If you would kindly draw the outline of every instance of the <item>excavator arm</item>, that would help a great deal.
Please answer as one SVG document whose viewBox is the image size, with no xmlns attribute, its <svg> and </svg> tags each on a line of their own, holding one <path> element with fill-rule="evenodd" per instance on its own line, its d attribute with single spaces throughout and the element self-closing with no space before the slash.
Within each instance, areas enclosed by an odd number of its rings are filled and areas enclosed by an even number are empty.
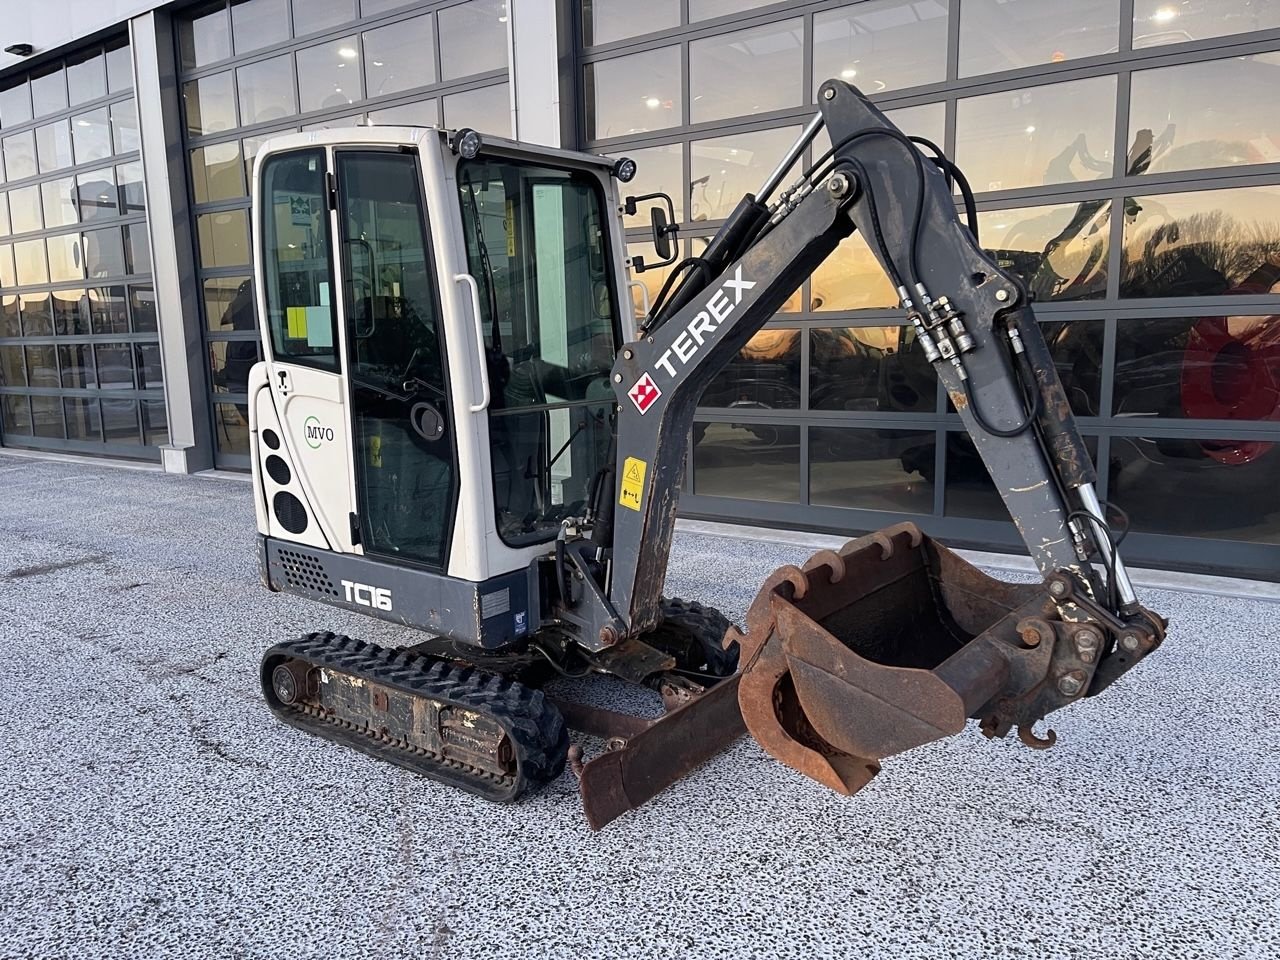
<svg viewBox="0 0 1280 960">
<path fill-rule="evenodd" d="M 1140 605 L 1104 518 L 1089 457 L 1021 281 L 1001 270 L 957 216 L 949 162 L 927 156 L 852 86 L 833 79 L 819 88 L 820 111 L 758 195 L 745 197 L 700 259 L 682 265 L 681 278 L 619 355 L 611 374 L 619 408 L 614 501 L 602 510 L 594 540 L 610 563 L 609 580 L 597 596 L 598 630 L 586 640 L 603 648 L 641 634 L 655 625 L 696 403 L 713 378 L 849 234 L 859 229 L 894 285 L 922 352 L 937 372 L 1042 576 L 1042 585 L 1011 585 L 992 580 L 906 524 L 776 573 L 759 593 L 743 636 L 739 699 L 749 730 L 778 758 L 846 793 L 860 788 L 879 767 L 880 758 L 960 730 L 968 716 L 981 718 L 987 735 L 1003 735 L 1016 725 L 1028 745 L 1047 746 L 1031 729 L 1047 713 L 1106 686 L 1162 642 L 1165 621 Z M 833 144 L 796 183 L 769 202 L 785 172 L 824 125 Z"/>
</svg>

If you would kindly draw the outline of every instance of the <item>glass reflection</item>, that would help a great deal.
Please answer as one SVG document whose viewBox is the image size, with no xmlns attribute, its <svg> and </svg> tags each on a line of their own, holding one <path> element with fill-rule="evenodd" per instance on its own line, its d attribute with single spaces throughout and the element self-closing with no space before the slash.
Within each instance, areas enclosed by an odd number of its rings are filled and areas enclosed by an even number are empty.
<svg viewBox="0 0 1280 960">
<path fill-rule="evenodd" d="M 693 432 L 693 493 L 700 495 L 798 503 L 800 491 L 799 452 L 800 427 L 765 423 L 725 423 L 695 422 Z"/>
<path fill-rule="evenodd" d="M 957 104 L 955 159 L 977 192 L 1005 190 L 1038 185 L 1092 180 L 1110 177 L 1113 171 L 1112 157 L 1115 122 L 1116 76 L 1106 76 L 962 99 Z"/>
<path fill-rule="evenodd" d="M 178 25 L 180 58 L 184 70 L 192 70 L 226 58 L 231 55 L 230 34 L 225 3 L 219 2 L 203 5 L 180 19 Z"/>
<path fill-rule="evenodd" d="M 24 79 L 16 82 L 10 80 L 0 87 L 0 125 L 10 128 L 19 125 L 32 119 L 32 109 L 29 84 Z"/>
<path fill-rule="evenodd" d="M 114 46 L 109 46 L 105 53 L 108 87 L 111 94 L 133 89 L 133 79 L 132 58 L 127 39 L 113 40 Z"/>
<path fill-rule="evenodd" d="M 11 244 L 0 245 L 0 289 L 8 289 L 17 285 L 12 246 Z M 15 336 L 18 334 L 6 334 L 0 331 L 0 336 L 11 335 Z"/>
<path fill-rule="evenodd" d="M 251 280 L 248 276 L 211 278 L 204 281 L 203 294 L 206 321 L 209 331 L 254 330 L 256 326 Z"/>
<path fill-rule="evenodd" d="M 66 120 L 60 120 L 37 128 L 35 132 L 38 163 L 41 174 L 51 172 L 73 165 L 70 132 Z"/>
<path fill-rule="evenodd" d="M 844 311 L 860 309 L 890 309 L 898 306 L 898 297 L 889 280 L 859 232 L 841 241 L 835 250 L 814 272 L 811 277 L 809 310 L 814 311 Z"/>
<path fill-rule="evenodd" d="M 800 127 L 788 127 L 779 129 L 740 134 L 693 142 L 691 146 L 690 221 L 721 219 L 728 216 L 745 193 L 755 192 L 772 171 L 778 160 L 799 136 Z M 783 180 L 784 184 L 792 182 L 799 173 L 793 168 Z"/>
<path fill-rule="evenodd" d="M 119 229 L 114 227 L 84 233 L 84 262 L 90 279 L 119 276 L 125 273 L 124 250 Z"/>
<path fill-rule="evenodd" d="M 1280 421 L 1280 316 L 1204 316 L 1118 321 L 1116 338 L 1115 415 L 1122 417 L 1256 421 Z"/>
<path fill-rule="evenodd" d="M 640 5 L 631 0 L 582 0 L 582 20 L 585 46 L 604 44 L 678 26 L 680 22 L 680 0 L 656 0 Z"/>
<path fill-rule="evenodd" d="M 292 58 L 288 55 L 283 55 L 236 69 L 236 82 L 239 96 L 240 124 L 245 125 L 273 121 L 295 114 Z"/>
<path fill-rule="evenodd" d="M 675 126 L 684 123 L 679 46 L 673 46 L 588 64 L 585 69 L 585 99 L 588 139 L 606 139 Z"/>
<path fill-rule="evenodd" d="M 64 70 L 60 66 L 31 77 L 31 89 L 34 114 L 36 118 L 67 109 L 68 103 Z"/>
<path fill-rule="evenodd" d="M 92 331 L 95 335 L 128 333 L 127 303 L 124 286 L 90 288 L 88 292 L 88 304 Z"/>
<path fill-rule="evenodd" d="M 852 84 L 868 95 L 897 89 L 944 81 L 946 76 L 948 21 L 948 1 L 944 0 L 871 0 L 815 14 L 813 25 L 813 89 L 815 93 L 826 79 L 836 78 Z"/>
<path fill-rule="evenodd" d="M 1128 198 L 1125 202 L 1126 216 L 1120 292 L 1121 297 L 1211 296 L 1229 293 L 1272 293 L 1280 290 L 1280 187 L 1267 186 Z"/>
<path fill-rule="evenodd" d="M 243 265 L 249 263 L 247 219 L 245 209 L 198 215 L 196 219 L 201 263 L 205 268 Z"/>
<path fill-rule="evenodd" d="M 1130 139 L 1146 138 L 1151 154 L 1138 172 L 1156 172 L 1267 163 L 1280 161 L 1280 120 L 1256 105 L 1271 96 L 1280 80 L 1280 53 L 1269 53 L 1135 72 L 1132 78 L 1130 117 Z"/>
<path fill-rule="evenodd" d="M 1135 532 L 1267 543 L 1280 542 L 1280 502 L 1276 496 L 1275 478 L 1280 467 L 1280 446 L 1270 442 L 1217 439 L 1118 437 L 1111 440 L 1109 498 L 1128 512 Z"/>
<path fill-rule="evenodd" d="M 469 126 L 483 133 L 489 133 L 503 137 L 511 137 L 510 91 L 509 84 L 505 83 L 450 95 L 443 98 L 442 104 L 445 127 L 454 128 Z"/>
<path fill-rule="evenodd" d="M 21 396 L 0 396 L 0 426 L 6 436 L 30 436 L 32 432 L 29 397 Z"/>
<path fill-rule="evenodd" d="M 100 52 L 87 56 L 83 56 L 67 65 L 67 78 L 69 93 L 69 104 L 73 106 L 105 96 L 107 92 L 107 87 L 104 58 Z"/>
<path fill-rule="evenodd" d="M 689 0 L 689 16 L 691 22 L 740 13 L 775 2 L 777 0 Z"/>
<path fill-rule="evenodd" d="M 134 388 L 134 372 L 132 362 L 132 350 L 129 344 L 121 343 L 96 345 L 96 362 L 101 389 L 121 389 L 128 390 Z"/>
<path fill-rule="evenodd" d="M 20 305 L 23 335 L 28 337 L 37 336 L 48 336 L 53 334 L 52 313 L 49 295 L 43 293 L 35 294 L 27 293 L 20 296 Z"/>
<path fill-rule="evenodd" d="M 154 289 L 151 285 L 136 285 L 129 288 L 129 310 L 131 318 L 131 330 L 136 333 L 153 333 L 158 331 L 158 319 Z"/>
<path fill-rule="evenodd" d="M 74 146 L 75 163 L 80 164 L 104 159 L 111 155 L 111 136 L 109 112 L 107 107 L 73 117 L 71 127 Z"/>
<path fill-rule="evenodd" d="M 69 234 L 47 238 L 50 280 L 54 283 L 84 279 L 79 234 Z"/>
<path fill-rule="evenodd" d="M 17 243 L 13 246 L 16 268 L 16 277 L 18 286 L 48 283 L 48 276 L 44 242 L 41 238 Z"/>
<path fill-rule="evenodd" d="M 425 15 L 363 33 L 367 96 L 372 98 L 436 82 L 433 26 L 431 15 Z"/>
<path fill-rule="evenodd" d="M 690 123 L 697 123 L 776 110 L 798 105 L 802 102 L 803 20 L 795 19 L 737 32 L 691 41 L 689 45 Z"/>
<path fill-rule="evenodd" d="M 103 399 L 101 405 L 105 442 L 112 443 L 137 444 L 140 438 L 138 420 L 138 402 L 133 400 Z"/>
<path fill-rule="evenodd" d="M 1099 299 L 1106 296 L 1111 204 L 1109 200 L 1090 200 L 1079 203 L 979 212 L 979 234 L 982 246 L 1001 268 L 1021 278 L 1039 301 Z"/>
<path fill-rule="evenodd" d="M 1053 0 L 1023 0 L 1014 4 L 996 0 L 962 0 L 960 11 L 960 37 L 959 76 L 964 77 L 1049 63 L 1056 63 L 1113 52 L 1118 46 L 1120 0 L 1073 0 L 1069 5 Z"/>
<path fill-rule="evenodd" d="M 133 224 L 124 226 L 126 261 L 126 272 L 133 274 L 149 274 L 152 269 L 150 258 L 149 238 L 145 224 Z"/>
<path fill-rule="evenodd" d="M 20 234 L 40 229 L 43 225 L 39 187 L 34 185 L 9 191 L 9 201 L 13 234 Z"/>
<path fill-rule="evenodd" d="M 1134 49 L 1206 39 L 1251 31 L 1280 27 L 1280 8 L 1276 4 L 1258 0 L 1135 0 L 1133 43 Z"/>
<path fill-rule="evenodd" d="M 183 83 L 183 95 L 186 111 L 188 135 L 195 136 L 232 129 L 237 126 L 231 70 L 218 74 Z"/>
<path fill-rule="evenodd" d="M 191 150 L 190 166 L 195 203 L 203 203 L 245 196 L 245 187 L 241 177 L 242 165 L 239 143 L 232 141 Z"/>
<path fill-rule="evenodd" d="M 646 265 L 644 272 L 638 272 L 633 268 L 630 272 L 630 280 L 635 286 L 630 287 L 636 318 L 643 318 L 646 313 L 646 303 L 650 308 L 657 302 L 657 298 L 665 282 L 671 274 L 674 264 L 660 267 L 648 266 L 661 262 L 655 248 L 651 242 L 628 242 L 626 250 L 627 257 L 633 259 L 640 257 Z"/>
<path fill-rule="evenodd" d="M 286 40 L 290 37 L 288 0 L 237 0 L 231 4 L 231 16 L 235 53 L 239 55 Z"/>
<path fill-rule="evenodd" d="M 94 399 L 82 398 L 65 398 L 63 402 L 67 428 L 67 438 L 74 440 L 101 441 L 101 420 L 98 401 Z"/>
<path fill-rule="evenodd" d="M 65 433 L 61 401 L 56 397 L 32 397 L 30 401 L 35 436 L 56 439 L 65 439 Z"/>
<path fill-rule="evenodd" d="M 672 198 L 677 221 L 684 219 L 684 208 L 681 185 L 683 174 L 682 148 L 680 143 L 635 150 L 628 150 L 623 153 L 615 154 L 615 158 L 625 156 L 632 158 L 637 163 L 637 173 L 631 182 L 618 188 L 625 196 L 639 196 L 660 192 L 665 193 Z M 651 203 L 639 203 L 636 215 L 624 215 L 624 226 L 629 227 L 649 227 Z"/>
<path fill-rule="evenodd" d="M 33 131 L 28 131 L 3 138 L 2 144 L 5 170 L 8 182 L 12 182 L 38 175 L 34 136 Z"/>
<path fill-rule="evenodd" d="M 71 177 L 43 182 L 41 188 L 42 207 L 46 228 L 52 228 L 78 223 L 74 183 Z"/>
<path fill-rule="evenodd" d="M 936 379 L 932 369 L 917 345 L 915 331 L 912 327 L 892 325 L 810 330 L 810 408 L 824 410 L 933 414 L 936 409 Z"/>
<path fill-rule="evenodd" d="M 58 346 L 59 360 L 63 387 L 72 388 L 92 388 L 96 386 L 96 378 L 93 362 L 92 346 L 84 343 Z"/>
<path fill-rule="evenodd" d="M 0 345 L 0 386 L 18 387 L 27 386 L 23 351 L 21 346 L 7 345 Z"/>
<path fill-rule="evenodd" d="M 169 442 L 169 435 L 167 425 L 167 413 L 164 401 L 145 400 L 141 402 L 144 443 L 151 446 L 158 446 Z"/>
<path fill-rule="evenodd" d="M 140 147 L 140 136 L 135 101 L 130 99 L 113 103 L 110 108 L 110 120 L 114 150 L 117 154 L 138 151 Z"/>
<path fill-rule="evenodd" d="M 214 429 L 217 452 L 221 457 L 229 455 L 247 457 L 249 452 L 249 444 L 248 437 L 249 429 L 247 420 L 240 415 L 235 404 L 214 404 Z"/>
<path fill-rule="evenodd" d="M 1099 416 L 1103 365 L 1104 323 L 1100 320 L 1042 321 L 1039 326 L 1049 348 L 1072 410 L 1076 416 Z"/>
<path fill-rule="evenodd" d="M 298 51 L 296 55 L 301 107 L 302 112 L 346 106 L 361 98 L 361 82 L 359 52 L 357 37 L 351 36 Z"/>
<path fill-rule="evenodd" d="M 141 161 L 134 161 L 118 165 L 115 169 L 115 176 L 118 187 L 119 206 L 121 213 L 126 215 L 146 211 Z M 109 183 L 111 171 L 102 171 Z"/>
<path fill-rule="evenodd" d="M 301 36 L 334 27 L 352 20 L 356 18 L 354 0 L 306 0 L 305 4 L 297 1 L 293 4 L 294 36 Z"/>
<path fill-rule="evenodd" d="M 59 376 L 54 345 L 27 345 L 25 349 L 27 369 L 29 382 L 32 387 L 57 387 L 59 383 Z"/>
<path fill-rule="evenodd" d="M 52 308 L 56 333 L 62 336 L 81 336 L 90 334 L 90 327 L 87 314 L 86 291 L 82 289 L 56 291 L 52 292 Z M 63 367 L 65 381 L 66 363 Z"/>
<path fill-rule="evenodd" d="M 741 409 L 794 409 L 800 407 L 801 330 L 766 328 L 756 333 L 706 388 L 699 402 L 699 406 Z"/>
<path fill-rule="evenodd" d="M 119 211 L 116 189 L 112 169 L 108 167 L 77 175 L 74 201 L 71 205 L 73 212 L 78 209 L 81 222 L 89 222 L 116 216 Z"/>
<path fill-rule="evenodd" d="M 920 514 L 932 514 L 936 438 L 932 431 L 913 431 L 809 427 L 810 502 L 819 505 Z"/>
<path fill-rule="evenodd" d="M 372 111 L 368 114 L 371 124 L 382 125 L 437 126 L 440 122 L 438 100 L 430 99 Z"/>
<path fill-rule="evenodd" d="M 441 77 L 445 80 L 507 68 L 507 0 L 470 0 L 465 3 L 441 9 L 436 15 L 440 37 Z"/>
</svg>

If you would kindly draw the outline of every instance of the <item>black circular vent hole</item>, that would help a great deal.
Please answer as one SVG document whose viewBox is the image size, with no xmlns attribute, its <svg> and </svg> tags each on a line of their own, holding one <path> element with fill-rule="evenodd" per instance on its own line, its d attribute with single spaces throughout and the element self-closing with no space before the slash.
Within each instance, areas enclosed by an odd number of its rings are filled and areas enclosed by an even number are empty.
<svg viewBox="0 0 1280 960">
<path fill-rule="evenodd" d="M 285 530 L 296 535 L 304 532 L 309 524 L 305 507 L 297 497 L 290 493 L 282 491 L 276 494 L 273 499 L 273 508 L 276 519 Z"/>
<path fill-rule="evenodd" d="M 280 440 L 277 434 L 272 430 L 268 428 L 263 430 L 261 435 L 263 443 L 269 448 L 273 450 L 279 449 L 280 445 Z"/>
<path fill-rule="evenodd" d="M 279 456 L 273 454 L 266 457 L 265 468 L 269 476 L 278 484 L 282 486 L 288 485 L 291 480 L 291 472 L 287 463 Z"/>
</svg>

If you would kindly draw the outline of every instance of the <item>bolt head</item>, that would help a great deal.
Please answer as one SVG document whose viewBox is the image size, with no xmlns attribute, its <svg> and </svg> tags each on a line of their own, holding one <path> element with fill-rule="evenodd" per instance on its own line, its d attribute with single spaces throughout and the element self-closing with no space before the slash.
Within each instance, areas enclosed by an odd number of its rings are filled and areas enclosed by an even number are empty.
<svg viewBox="0 0 1280 960">
<path fill-rule="evenodd" d="M 823 99 L 829 101 L 835 98 L 835 91 L 833 87 L 828 87 L 823 90 Z"/>
<path fill-rule="evenodd" d="M 1062 597 L 1066 595 L 1067 591 L 1067 585 L 1058 579 L 1049 583 L 1049 591 L 1052 596 L 1057 597 Z"/>
<path fill-rule="evenodd" d="M 1121 648 L 1128 652 L 1135 652 L 1139 649 L 1140 643 L 1139 637 L 1135 634 L 1127 633 L 1120 637 L 1120 644 Z"/>
<path fill-rule="evenodd" d="M 1096 634 L 1091 631 L 1082 629 L 1076 632 L 1073 637 L 1077 647 L 1083 650 L 1090 650 L 1095 649 L 1098 645 L 1098 638 Z"/>
<path fill-rule="evenodd" d="M 1081 672 L 1077 671 L 1072 671 L 1061 676 L 1058 681 L 1058 689 L 1064 696 L 1073 697 L 1077 695 L 1083 690 L 1085 678 Z"/>
<path fill-rule="evenodd" d="M 622 382 L 623 378 L 621 374 L 614 374 L 614 381 L 618 383 Z"/>
<path fill-rule="evenodd" d="M 1006 302 L 1009 298 L 1009 294 L 1007 290 L 996 290 L 995 297 L 999 302 Z"/>
</svg>

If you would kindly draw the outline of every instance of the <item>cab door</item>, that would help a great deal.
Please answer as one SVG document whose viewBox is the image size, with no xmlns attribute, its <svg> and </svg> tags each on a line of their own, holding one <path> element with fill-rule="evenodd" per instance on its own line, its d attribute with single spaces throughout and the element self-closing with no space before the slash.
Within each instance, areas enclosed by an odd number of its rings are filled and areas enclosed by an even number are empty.
<svg viewBox="0 0 1280 960">
<path fill-rule="evenodd" d="M 365 553 L 442 570 L 446 569 L 457 498 L 458 473 L 454 439 L 455 423 L 449 400 L 441 313 L 417 155 L 392 149 L 338 150 L 335 154 L 338 214 L 355 478 L 355 517 L 353 521 Z"/>
<path fill-rule="evenodd" d="M 278 537 L 345 553 L 354 549 L 348 519 L 351 509 L 350 458 L 334 270 L 333 218 L 329 203 L 327 151 L 321 147 L 285 151 L 267 156 L 259 172 L 258 219 L 258 274 L 262 279 L 260 310 L 265 319 L 266 385 L 252 396 L 254 427 L 260 439 L 255 448 L 255 476 L 263 486 L 267 510 L 265 532 Z"/>
</svg>

